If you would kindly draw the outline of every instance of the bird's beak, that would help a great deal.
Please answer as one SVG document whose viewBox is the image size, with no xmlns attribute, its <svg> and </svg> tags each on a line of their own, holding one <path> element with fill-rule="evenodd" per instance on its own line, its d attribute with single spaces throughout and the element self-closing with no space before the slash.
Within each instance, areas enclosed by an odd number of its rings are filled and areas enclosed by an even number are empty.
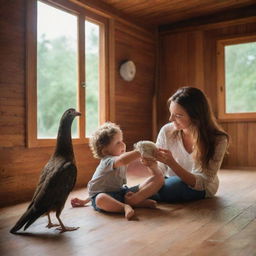
<svg viewBox="0 0 256 256">
<path fill-rule="evenodd" d="M 74 112 L 75 116 L 81 116 L 81 113 L 77 111 Z"/>
</svg>

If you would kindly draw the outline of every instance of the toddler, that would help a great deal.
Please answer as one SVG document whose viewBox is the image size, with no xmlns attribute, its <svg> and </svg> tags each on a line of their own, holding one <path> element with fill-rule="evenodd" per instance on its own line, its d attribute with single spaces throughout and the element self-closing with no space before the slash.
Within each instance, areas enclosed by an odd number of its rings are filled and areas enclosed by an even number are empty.
<svg viewBox="0 0 256 256">
<path fill-rule="evenodd" d="M 160 189 L 164 182 L 163 176 L 160 170 L 158 169 L 156 161 L 148 161 L 148 167 L 152 175 L 152 176 L 145 180 L 143 184 L 128 188 L 126 185 L 126 170 L 129 163 L 141 157 L 139 151 L 135 150 L 126 153 L 126 145 L 123 141 L 123 135 L 119 126 L 111 122 L 107 122 L 98 128 L 94 133 L 90 139 L 90 147 L 95 158 L 101 159 L 92 178 L 88 184 L 88 188 L 89 198 L 82 200 L 78 198 L 71 199 L 71 203 L 73 207 L 83 206 L 91 200 L 93 208 L 100 212 L 124 212 L 126 219 L 130 220 L 134 215 L 135 213 L 132 207 L 143 207 L 156 208 L 156 201 L 147 198 L 153 195 Z M 136 192 L 139 192 L 135 200 L 129 200 Z"/>
</svg>

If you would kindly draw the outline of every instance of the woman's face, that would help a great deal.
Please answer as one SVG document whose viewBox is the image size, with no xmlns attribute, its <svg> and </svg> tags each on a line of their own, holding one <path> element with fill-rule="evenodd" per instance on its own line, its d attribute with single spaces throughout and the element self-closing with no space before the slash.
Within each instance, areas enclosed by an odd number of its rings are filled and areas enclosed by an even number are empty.
<svg viewBox="0 0 256 256">
<path fill-rule="evenodd" d="M 178 103 L 172 102 L 171 103 L 169 108 L 170 114 L 170 116 L 169 121 L 172 122 L 177 130 L 184 130 L 189 129 L 189 128 L 191 124 L 191 120 L 185 109 L 180 105 Z"/>
<path fill-rule="evenodd" d="M 118 156 L 125 152 L 126 150 L 126 145 L 123 141 L 123 137 L 122 133 L 119 132 L 114 135 L 112 140 L 111 142 L 108 146 L 104 148 L 105 154 L 106 155 Z"/>
</svg>

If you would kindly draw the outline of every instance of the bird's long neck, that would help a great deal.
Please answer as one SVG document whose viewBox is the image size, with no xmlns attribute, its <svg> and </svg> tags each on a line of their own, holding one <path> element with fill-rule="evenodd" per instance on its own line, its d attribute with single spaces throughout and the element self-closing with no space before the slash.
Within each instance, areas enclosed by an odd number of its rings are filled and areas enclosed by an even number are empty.
<svg viewBox="0 0 256 256">
<path fill-rule="evenodd" d="M 65 125 L 62 123 L 59 128 L 58 134 L 56 147 L 54 155 L 57 156 L 63 156 L 67 158 L 70 158 L 71 162 L 74 158 L 73 148 L 72 144 L 71 131 L 71 123 L 65 124 Z"/>
</svg>

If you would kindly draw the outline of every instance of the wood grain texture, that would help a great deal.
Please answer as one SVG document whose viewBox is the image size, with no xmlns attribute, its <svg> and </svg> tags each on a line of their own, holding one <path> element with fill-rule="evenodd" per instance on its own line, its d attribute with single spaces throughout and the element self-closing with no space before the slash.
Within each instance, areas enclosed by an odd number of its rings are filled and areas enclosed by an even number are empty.
<svg viewBox="0 0 256 256">
<path fill-rule="evenodd" d="M 217 40 L 221 39 L 246 35 L 256 34 L 256 22 L 249 21 L 248 23 L 219 27 L 214 27 L 194 28 L 194 31 L 189 30 L 185 30 L 160 34 L 160 47 L 162 50 L 160 56 L 160 68 L 158 104 L 158 129 L 167 122 L 169 113 L 166 107 L 166 101 L 177 88 L 183 86 L 194 86 L 203 90 L 209 98 L 216 116 L 219 105 L 217 101 Z M 223 166 L 228 167 L 241 167 L 246 166 L 251 167 L 255 167 L 255 157 L 256 139 L 251 135 L 254 128 L 255 130 L 255 121 L 242 122 L 238 120 L 234 122 L 225 121 L 225 126 L 226 130 L 231 136 L 230 154 L 225 159 Z"/>
<path fill-rule="evenodd" d="M 10 234 L 8 231 L 27 207 L 27 203 L 20 204 L 0 209 L 0 242 L 2 255 L 9 256 L 16 256 L 18 251 L 20 256 L 31 255 L 60 255 L 67 256 L 80 255 L 111 256 L 115 255 L 134 256 L 146 255 L 150 256 L 161 255 L 182 255 L 200 256 L 205 255 L 212 256 L 219 255 L 223 256 L 230 255 L 254 255 L 256 250 L 255 238 L 256 234 L 256 187 L 255 183 L 256 175 L 255 171 L 233 169 L 219 171 L 220 187 L 215 198 L 186 203 L 169 204 L 159 203 L 157 209 L 135 209 L 136 219 L 128 222 L 122 214 L 106 214 L 97 212 L 90 206 L 78 208 L 71 208 L 70 199 L 74 197 L 84 197 L 88 194 L 85 188 L 71 192 L 61 216 L 64 224 L 71 226 L 80 226 L 77 231 L 60 234 L 54 228 L 50 229 L 45 228 L 47 217 L 41 217 L 20 236 Z M 128 185 L 134 185 L 140 183 L 149 175 L 144 172 L 142 176 L 139 169 L 128 174 Z M 56 222 L 54 216 L 52 221 Z"/>
<path fill-rule="evenodd" d="M 28 149 L 23 147 L 12 147 L 8 148 L 2 148 L 0 152 L 0 161 L 1 165 L 0 174 L 0 196 L 1 200 L 0 205 L 3 205 L 15 203 L 30 199 L 38 182 L 41 170 L 48 160 L 53 152 L 53 148 L 49 147 Z M 78 172 L 77 182 L 76 186 L 78 187 L 85 186 L 90 179 L 94 171 L 98 161 L 93 158 L 88 146 L 89 145 L 74 145 L 74 151 L 76 159 Z"/>
<path fill-rule="evenodd" d="M 109 49 L 109 77 L 110 89 L 108 93 L 110 101 L 110 112 L 107 116 L 120 125 L 124 132 L 124 138 L 130 150 L 136 141 L 143 139 L 152 139 L 152 98 L 156 96 L 157 114 L 157 131 L 168 119 L 168 111 L 166 105 L 166 100 L 179 86 L 190 85 L 196 86 L 204 90 L 209 97 L 213 105 L 214 112 L 217 113 L 216 62 L 216 42 L 218 38 L 255 33 L 256 23 L 252 19 L 247 24 L 240 20 L 238 25 L 233 21 L 229 24 L 219 24 L 215 26 L 200 26 L 170 33 L 167 32 L 160 34 L 158 47 L 159 63 L 159 79 L 156 83 L 155 79 L 156 59 L 156 38 L 153 32 L 140 27 L 140 21 L 136 26 L 123 18 L 118 10 L 112 14 L 113 8 L 108 8 L 107 13 L 104 17 L 109 19 L 110 28 Z M 25 27 L 26 0 L 5 1 L 0 1 L 4 6 L 0 11 L 0 51 L 1 55 L 0 70 L 0 164 L 0 187 L 1 205 L 6 205 L 30 199 L 37 183 L 40 171 L 53 151 L 53 147 L 38 148 L 28 149 L 25 144 L 26 138 L 26 106 L 25 83 L 26 68 L 25 63 L 26 50 Z M 256 122 L 242 123 L 223 123 L 224 127 L 232 138 L 229 155 L 225 157 L 223 166 L 256 166 L 256 141 L 254 140 L 256 127 Z M 87 143 L 83 145 L 74 145 L 78 168 L 78 174 L 77 187 L 84 186 L 89 180 L 98 162 L 92 156 Z M 119 75 L 119 66 L 126 58 L 135 61 L 137 72 L 135 79 L 131 83 L 123 81 Z M 99 1 L 90 1 L 91 9 L 98 5 Z M 224 1 L 237 5 L 242 3 L 239 1 Z M 98 15 L 104 11 L 104 5 L 100 5 Z M 82 9 L 84 1 L 76 0 L 72 4 L 79 2 Z M 157 85 L 157 96 L 154 87 L 155 82 Z M 245 2 L 250 4 L 250 0 Z"/>
<path fill-rule="evenodd" d="M 214 0 L 204 1 L 192 0 L 188 1 L 184 0 L 174 0 L 170 1 L 162 0 L 155 1 L 135 0 L 126 1 L 120 0 L 101 0 L 117 10 L 118 10 L 124 14 L 133 18 L 142 22 L 140 23 L 150 26 L 158 26 L 166 24 L 176 23 L 180 21 L 187 20 L 199 17 L 208 17 L 217 13 L 222 12 L 224 13 L 232 9 L 245 7 L 251 5 L 255 4 L 255 2 L 251 0 L 241 0 L 237 1 L 233 0 L 220 1 Z"/>
<path fill-rule="evenodd" d="M 0 46 L 1 52 L 0 71 L 0 84 L 7 84 L 11 87 L 18 84 L 24 83 L 24 64 L 25 58 L 24 54 L 25 42 L 25 0 L 17 1 L 5 1 L 1 0 L 0 18 Z M 16 43 L 19 42 L 19 44 Z"/>
<path fill-rule="evenodd" d="M 0 71 L 0 122 L 1 126 L 0 139 L 0 143 L 1 147 L 23 146 L 25 141 L 25 94 L 24 96 L 25 90 L 24 86 L 25 78 L 25 71 L 24 66 L 25 58 L 24 54 L 25 40 L 25 15 L 24 17 L 25 8 L 24 1 L 17 1 L 17 4 L 12 1 L 6 1 L 1 5 L 0 16 L 0 46 L 1 52 Z M 9 10 L 13 10 L 10 14 Z"/>
<path fill-rule="evenodd" d="M 116 122 L 120 125 L 124 132 L 124 138 L 130 150 L 133 144 L 139 140 L 143 139 L 152 140 L 152 103 L 154 83 L 155 57 L 155 46 L 152 34 L 152 38 L 143 36 L 139 31 L 132 30 L 124 24 L 116 22 L 115 31 L 116 36 L 115 43 L 116 48 L 115 57 L 116 68 L 115 77 L 115 85 L 116 83 L 115 91 L 116 95 L 115 102 Z M 119 74 L 119 70 L 120 64 L 125 60 L 133 60 L 136 66 L 136 75 L 134 80 L 130 82 L 127 82 L 122 79 Z"/>
<path fill-rule="evenodd" d="M 203 33 L 199 31 L 182 33 L 169 34 L 171 35 L 160 37 L 160 47 L 161 51 L 160 56 L 160 68 L 158 104 L 158 130 L 166 122 L 169 114 L 166 103 L 168 98 L 180 87 L 185 86 L 194 86 L 203 89 L 204 85 L 204 68 L 205 66 L 203 62 L 204 58 L 203 43 Z"/>
</svg>

